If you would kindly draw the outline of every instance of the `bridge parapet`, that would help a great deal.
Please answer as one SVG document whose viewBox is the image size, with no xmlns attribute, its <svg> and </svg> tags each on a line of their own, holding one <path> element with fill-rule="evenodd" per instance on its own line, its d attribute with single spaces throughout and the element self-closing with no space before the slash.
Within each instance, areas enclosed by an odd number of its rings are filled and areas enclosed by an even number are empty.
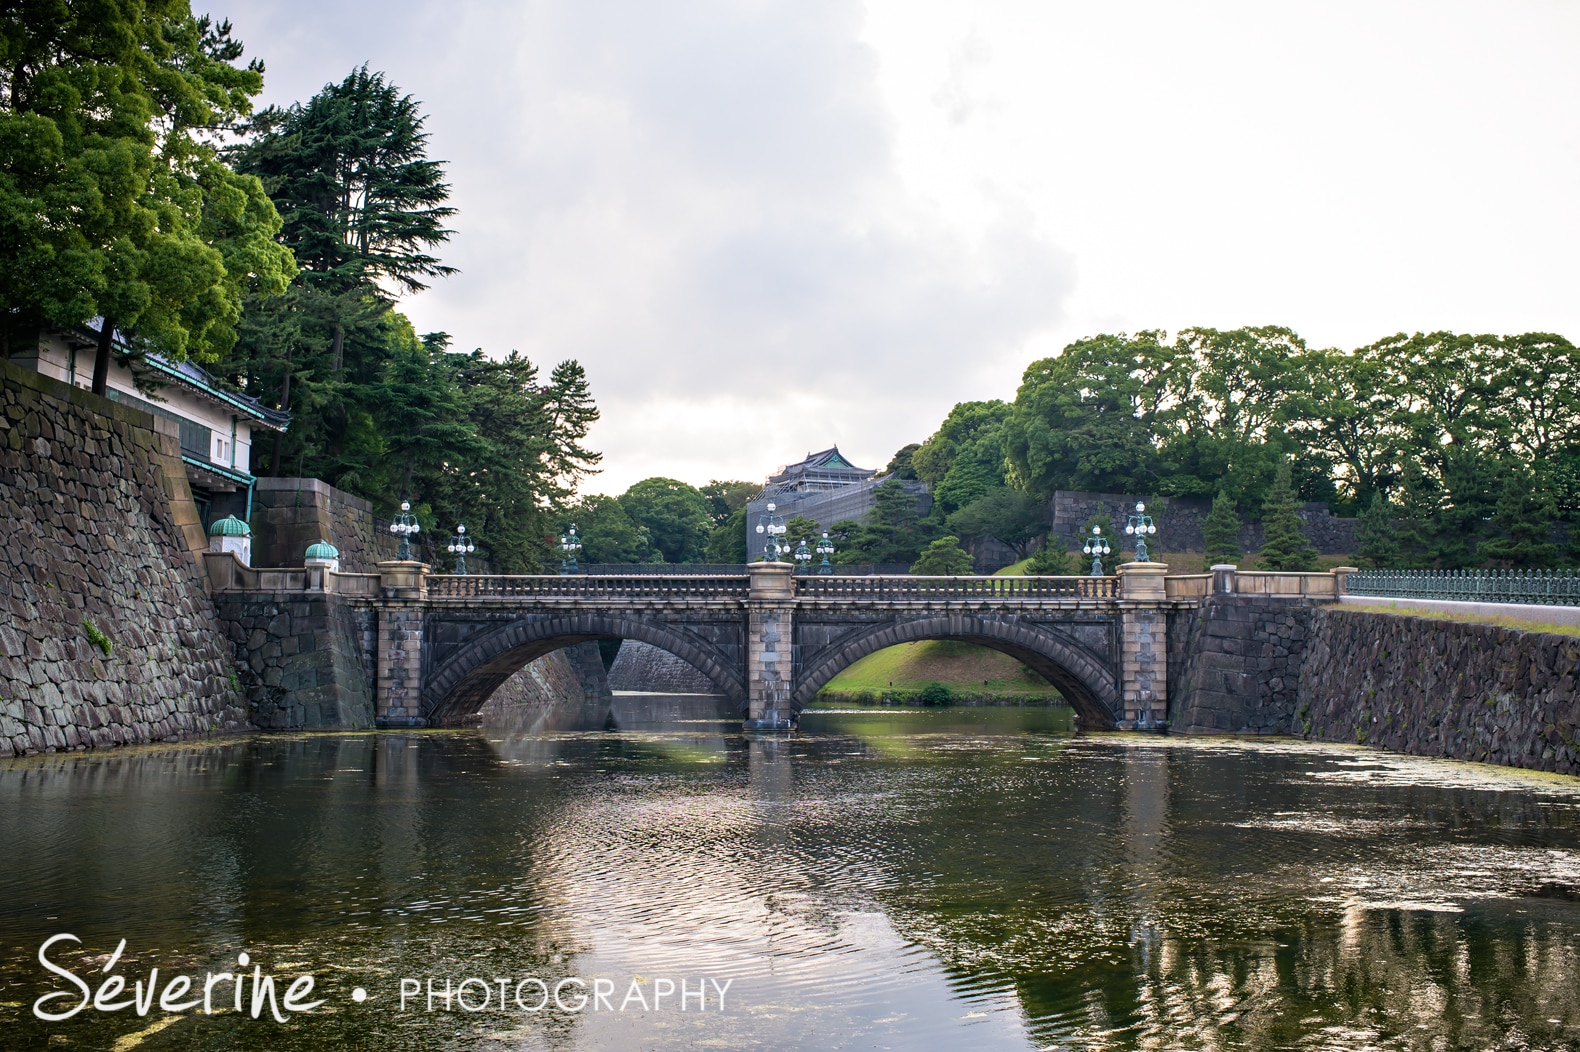
<svg viewBox="0 0 1580 1052">
<path fill-rule="evenodd" d="M 514 598 L 675 599 L 746 600 L 750 581 L 746 575 L 677 575 L 647 575 L 530 575 L 514 576 L 492 575 L 431 575 L 426 578 L 428 599 Z"/>
<path fill-rule="evenodd" d="M 802 576 L 795 579 L 796 598 L 868 601 L 962 599 L 1113 599 L 1119 597 L 1119 578 L 1104 576 L 1031 577 L 1011 576 L 964 577 L 925 576 L 874 576 L 862 577 Z"/>
</svg>

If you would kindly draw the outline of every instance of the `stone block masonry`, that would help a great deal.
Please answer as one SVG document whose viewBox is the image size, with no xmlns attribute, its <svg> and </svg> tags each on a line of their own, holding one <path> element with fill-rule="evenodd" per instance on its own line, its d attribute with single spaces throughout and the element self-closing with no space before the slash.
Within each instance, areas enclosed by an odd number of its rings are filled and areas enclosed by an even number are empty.
<svg viewBox="0 0 1580 1052">
<path fill-rule="evenodd" d="M 1403 753 L 1477 761 L 1580 776 L 1580 637 L 1329 607 L 1311 612 L 1311 633 L 1292 717 L 1293 731 L 1314 739 L 1368 744 Z"/>
<path fill-rule="evenodd" d="M 174 434 L 156 430 L 152 416 L 0 361 L 0 563 L 0 756 L 179 738 L 247 727 L 246 711 L 225 640 L 192 552 L 203 545 Z M 92 639 L 86 621 L 108 643 L 108 653 Z"/>
<path fill-rule="evenodd" d="M 369 608 L 355 606 L 330 593 L 224 593 L 216 597 L 216 605 L 231 642 L 253 723 L 264 730 L 370 728 L 374 721 L 369 657 L 364 639 L 374 630 L 375 613 Z"/>
<path fill-rule="evenodd" d="M 1198 609 L 1170 614 L 1171 671 L 1176 677 L 1171 685 L 1173 729 L 1186 732 L 1292 733 L 1300 679 L 1306 658 L 1315 604 L 1305 599 L 1231 594 L 1210 596 Z"/>
</svg>

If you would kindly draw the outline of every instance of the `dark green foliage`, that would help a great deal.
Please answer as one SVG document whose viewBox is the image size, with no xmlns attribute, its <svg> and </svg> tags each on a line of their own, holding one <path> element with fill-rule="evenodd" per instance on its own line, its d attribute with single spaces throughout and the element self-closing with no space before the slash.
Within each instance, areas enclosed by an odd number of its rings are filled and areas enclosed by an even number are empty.
<svg viewBox="0 0 1580 1052">
<path fill-rule="evenodd" d="M 1263 542 L 1259 553 L 1262 569 L 1282 571 L 1314 571 L 1318 564 L 1317 552 L 1307 541 L 1291 480 L 1291 467 L 1285 463 L 1277 469 L 1274 483 L 1263 505 Z"/>
<path fill-rule="evenodd" d="M 895 453 L 890 462 L 881 473 L 904 481 L 915 480 L 917 476 L 913 463 L 913 456 L 920 447 L 919 443 L 910 443 L 903 447 Z"/>
<path fill-rule="evenodd" d="M 923 522 L 917 508 L 917 498 L 906 491 L 900 481 L 891 478 L 875 490 L 875 506 L 858 526 L 848 521 L 835 524 L 831 532 L 838 550 L 833 560 L 842 565 L 877 564 L 909 564 L 915 561 L 935 532 L 931 525 Z"/>
<path fill-rule="evenodd" d="M 917 560 L 911 567 L 911 573 L 919 575 L 950 576 L 971 574 L 973 558 L 959 546 L 959 539 L 954 536 L 943 536 L 932 541 L 921 553 Z"/>
<path fill-rule="evenodd" d="M 1072 553 L 1065 549 L 1062 542 L 1057 536 L 1050 534 L 1045 538 L 1042 546 L 1031 557 L 1023 570 L 1027 575 L 1050 576 L 1060 576 L 1071 575 L 1079 572 L 1077 561 Z"/>
<path fill-rule="evenodd" d="M 620 504 L 632 521 L 646 530 L 655 549 L 666 563 L 686 563 L 700 561 L 712 529 L 708 502 L 698 489 L 678 480 L 663 478 L 653 478 L 639 481 L 621 495 Z"/>
<path fill-rule="evenodd" d="M 1215 564 L 1237 562 L 1241 555 L 1239 548 L 1239 536 L 1241 525 L 1234 502 L 1225 490 L 1220 489 L 1202 526 L 1204 542 L 1204 571 Z"/>
<path fill-rule="evenodd" d="M 918 701 L 925 706 L 943 706 L 951 704 L 956 698 L 955 692 L 948 686 L 942 683 L 934 681 L 926 684 L 917 694 Z"/>
<path fill-rule="evenodd" d="M 208 361 L 231 348 L 244 296 L 277 296 L 297 271 L 288 250 L 273 239 L 281 221 L 256 178 L 236 174 L 221 161 L 211 139 L 246 115 L 262 85 L 262 65 L 237 66 L 243 47 L 230 36 L 230 24 L 192 16 L 187 0 L 151 0 L 139 4 L 27 3 L 7 5 L 0 13 L 0 356 L 35 342 L 41 325 L 83 326 L 97 314 L 107 320 L 95 363 L 93 388 L 103 393 L 111 352 L 110 331 L 120 330 L 138 350 Z"/>
<path fill-rule="evenodd" d="M 1002 485 L 996 485 L 971 503 L 949 515 L 946 521 L 948 529 L 962 537 L 993 537 L 1013 549 L 1018 558 L 1025 558 L 1032 544 L 1046 532 L 1048 524 L 1045 505 L 1040 501 Z"/>
<path fill-rule="evenodd" d="M 653 549 L 653 542 L 646 529 L 632 520 L 626 512 L 619 498 L 605 495 L 589 495 L 566 512 L 567 525 L 573 522 L 577 527 L 583 545 L 582 561 L 589 563 L 612 564 L 633 564 L 645 561 Z"/>
<path fill-rule="evenodd" d="M 1395 509 L 1384 493 L 1380 491 L 1374 493 L 1363 515 L 1357 525 L 1356 535 L 1358 544 L 1357 556 L 1358 566 L 1367 569 L 1393 569 L 1401 566 L 1401 552 L 1394 521 Z"/>
<path fill-rule="evenodd" d="M 761 484 L 737 480 L 712 480 L 699 490 L 708 501 L 710 514 L 715 526 L 721 525 L 735 513 L 744 509 L 749 501 L 763 488 Z"/>
<path fill-rule="evenodd" d="M 941 518 L 976 501 L 992 491 L 1004 487 L 1004 455 L 1001 432 L 1011 407 L 1000 401 L 959 403 L 954 407 L 937 432 L 915 451 L 911 460 L 916 477 L 932 486 L 934 515 Z"/>
<path fill-rule="evenodd" d="M 710 533 L 704 556 L 706 562 L 720 564 L 748 562 L 748 555 L 746 535 L 747 509 L 743 504 Z"/>
</svg>

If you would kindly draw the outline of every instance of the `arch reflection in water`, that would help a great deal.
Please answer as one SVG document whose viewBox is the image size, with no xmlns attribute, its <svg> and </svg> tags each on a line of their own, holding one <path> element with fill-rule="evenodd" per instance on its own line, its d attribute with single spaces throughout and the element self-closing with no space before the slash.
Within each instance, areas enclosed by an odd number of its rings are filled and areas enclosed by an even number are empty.
<svg viewBox="0 0 1580 1052">
<path fill-rule="evenodd" d="M 233 958 L 238 949 L 317 971 L 332 992 L 363 984 L 376 994 L 365 1012 L 342 1011 L 270 1037 L 278 1048 L 689 1046 L 699 1042 L 821 1049 L 839 1041 L 925 1048 L 1215 1048 L 1496 1047 L 1517 1032 L 1528 1048 L 1576 1047 L 1580 924 L 1580 795 L 1568 783 L 1342 749 L 1285 744 L 1076 737 L 1052 731 L 1048 709 L 809 712 L 798 739 L 746 742 L 715 716 L 713 699 L 630 698 L 614 729 L 281 737 L 0 764 L 0 833 L 16 861 L 0 871 L 0 981 L 23 992 L 39 983 L 29 951 L 66 921 L 96 955 L 125 935 L 137 951 L 203 965 Z M 469 1018 L 381 1011 L 399 975 L 698 975 L 732 981 L 729 1013 Z M 257 1036 L 235 1019 L 183 1020 L 140 1047 L 242 1044 Z M 74 1034 L 85 1047 L 108 1047 L 140 1024 L 114 1015 Z M 0 1009 L 0 1023 L 23 1044 L 44 1044 L 43 1027 L 15 1007 Z"/>
</svg>

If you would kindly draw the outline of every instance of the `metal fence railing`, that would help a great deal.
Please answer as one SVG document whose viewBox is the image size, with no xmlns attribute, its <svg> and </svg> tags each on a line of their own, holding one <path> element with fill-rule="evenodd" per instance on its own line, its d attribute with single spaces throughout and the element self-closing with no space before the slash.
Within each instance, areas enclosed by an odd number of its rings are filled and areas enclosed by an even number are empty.
<svg viewBox="0 0 1580 1052">
<path fill-rule="evenodd" d="M 1345 590 L 1350 595 L 1476 602 L 1580 606 L 1580 570 L 1557 570 L 1358 571 L 1348 573 Z"/>
</svg>

